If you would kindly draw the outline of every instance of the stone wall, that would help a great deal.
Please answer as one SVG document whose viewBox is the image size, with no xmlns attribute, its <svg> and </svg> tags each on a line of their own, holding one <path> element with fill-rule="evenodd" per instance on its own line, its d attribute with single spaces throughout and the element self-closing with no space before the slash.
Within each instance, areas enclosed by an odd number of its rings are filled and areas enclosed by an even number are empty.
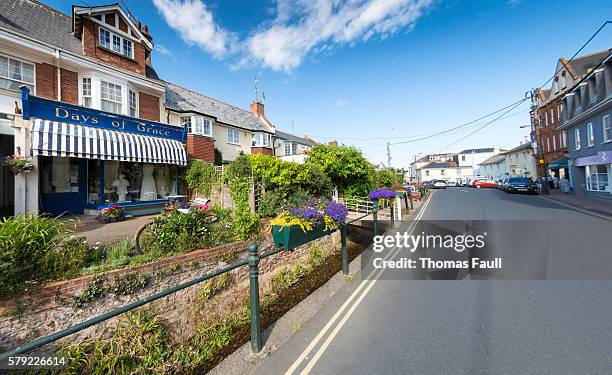
<svg viewBox="0 0 612 375">
<path fill-rule="evenodd" d="M 2 301 L 4 311 L 0 320 L 0 351 L 4 351 L 31 340 L 69 327 L 142 298 L 175 286 L 229 265 L 226 261 L 222 260 L 224 254 L 237 253 L 237 258 L 229 261 L 233 263 L 240 259 L 246 259 L 246 242 L 240 242 L 209 249 L 193 252 L 122 270 L 116 270 L 102 274 L 104 285 L 111 285 L 116 278 L 124 277 L 129 274 L 145 275 L 150 278 L 145 288 L 131 295 L 118 295 L 108 292 L 97 299 L 80 307 L 74 307 L 71 301 L 89 285 L 93 278 L 89 276 L 50 284 L 31 294 L 16 301 Z M 202 283 L 172 294 L 148 305 L 155 308 L 166 325 L 175 337 L 188 337 L 201 315 L 193 312 L 197 292 L 202 287 Z M 335 252 L 340 250 L 339 231 L 290 252 L 283 252 L 261 260 L 260 266 L 260 294 L 270 289 L 270 278 L 278 268 L 293 264 L 308 256 L 308 250 L 315 242 Z M 242 297 L 248 289 L 248 267 L 244 266 L 230 272 L 231 285 L 223 293 L 222 299 L 213 306 L 219 314 L 242 304 Z M 114 331 L 118 318 L 114 318 L 68 337 L 70 341 L 77 342 L 87 337 L 109 337 Z M 260 243 L 260 252 L 271 249 L 271 237 L 266 237 Z"/>
</svg>

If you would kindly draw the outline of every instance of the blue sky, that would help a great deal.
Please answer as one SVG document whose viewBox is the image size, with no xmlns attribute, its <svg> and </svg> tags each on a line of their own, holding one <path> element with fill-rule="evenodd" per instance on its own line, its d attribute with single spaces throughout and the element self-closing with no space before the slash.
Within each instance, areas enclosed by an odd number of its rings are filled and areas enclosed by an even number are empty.
<svg viewBox="0 0 612 375">
<path fill-rule="evenodd" d="M 266 97 L 266 115 L 279 129 L 325 141 L 333 139 L 362 149 L 372 162 L 386 161 L 386 141 L 401 141 L 447 129 L 472 120 L 521 99 L 527 90 L 540 85 L 553 74 L 557 59 L 562 56 L 569 58 L 612 13 L 611 2 L 603 0 L 576 1 L 514 0 L 460 1 L 446 0 L 335 0 L 333 7 L 327 1 L 299 0 L 234 1 L 230 0 L 124 0 L 135 16 L 148 26 L 156 45 L 153 62 L 161 78 L 245 108 L 254 98 L 254 77 L 258 79 Z M 391 146 L 392 166 L 405 168 L 415 154 L 436 151 L 459 151 L 466 148 L 495 146 L 509 148 L 518 144 L 530 131 L 519 127 L 530 123 L 526 103 L 509 113 L 510 117 L 499 120 L 466 139 L 456 142 L 487 121 L 481 121 L 460 131 L 417 142 Z M 612 28 L 610 24 L 583 52 L 588 53 L 612 47 Z M 69 14 L 72 3 L 64 0 L 43 0 L 48 4 Z M 106 4 L 102 1 L 83 0 L 90 5 Z"/>
</svg>

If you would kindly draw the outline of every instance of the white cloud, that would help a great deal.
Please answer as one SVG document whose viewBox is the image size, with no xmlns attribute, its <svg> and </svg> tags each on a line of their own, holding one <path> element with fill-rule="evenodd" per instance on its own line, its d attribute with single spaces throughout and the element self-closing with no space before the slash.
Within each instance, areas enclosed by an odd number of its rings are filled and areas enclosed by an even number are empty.
<svg viewBox="0 0 612 375">
<path fill-rule="evenodd" d="M 156 44 L 154 48 L 154 50 L 164 55 L 168 56 L 173 57 L 173 55 L 171 51 L 169 50 L 164 46 L 160 44 Z"/>
<path fill-rule="evenodd" d="M 350 103 L 346 100 L 344 99 L 340 99 L 336 101 L 336 107 L 342 108 L 348 105 Z"/>
<path fill-rule="evenodd" d="M 274 70 L 290 71 L 296 68 L 310 52 L 326 50 L 336 45 L 343 44 L 353 45 L 377 37 L 383 39 L 403 29 L 409 29 L 414 23 L 432 4 L 432 0 L 277 0 L 277 13 L 275 19 L 251 35 L 246 41 L 247 52 L 253 60 Z"/>
<path fill-rule="evenodd" d="M 182 39 L 189 44 L 194 44 L 211 54 L 216 58 L 221 58 L 225 56 L 235 48 L 235 35 L 225 30 L 215 22 L 213 15 L 202 1 L 198 0 L 152 0 L 155 6 L 170 27 L 178 31 Z"/>
<path fill-rule="evenodd" d="M 186 42 L 194 44 L 218 58 L 225 57 L 233 53 L 238 53 L 237 59 L 230 67 L 235 69 L 254 64 L 280 71 L 291 72 L 301 64 L 306 57 L 329 51 L 338 45 L 354 45 L 376 38 L 383 39 L 403 30 L 410 30 L 416 21 L 436 0 L 276 0 L 276 12 L 273 19 L 265 22 L 251 32 L 249 36 L 239 42 L 235 34 L 224 29 L 215 21 L 213 14 L 207 7 L 203 0 L 153 0 L 154 4 L 170 26 L 177 31 Z"/>
</svg>

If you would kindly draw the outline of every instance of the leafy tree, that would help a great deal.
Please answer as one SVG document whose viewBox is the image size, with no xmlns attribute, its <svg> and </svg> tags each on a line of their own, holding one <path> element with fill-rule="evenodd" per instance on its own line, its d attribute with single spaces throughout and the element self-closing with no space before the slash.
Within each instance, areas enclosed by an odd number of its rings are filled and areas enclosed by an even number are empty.
<svg viewBox="0 0 612 375">
<path fill-rule="evenodd" d="M 215 171 L 214 167 L 200 160 L 195 159 L 190 161 L 190 162 L 185 175 L 185 179 L 189 188 L 197 191 L 207 196 L 210 195 L 214 180 Z"/>
<path fill-rule="evenodd" d="M 367 194 L 372 186 L 372 178 L 374 171 L 374 167 L 367 161 L 362 152 L 353 147 L 342 146 L 316 145 L 311 151 L 310 156 L 307 160 L 307 164 L 312 164 L 320 166 L 325 173 L 329 176 L 333 184 L 346 193 L 353 195 L 363 195 Z"/>
<path fill-rule="evenodd" d="M 384 168 L 380 169 L 376 169 L 373 178 L 373 183 L 376 188 L 392 188 L 398 185 L 401 185 L 402 181 L 402 175 L 397 172 L 391 168 Z"/>
</svg>

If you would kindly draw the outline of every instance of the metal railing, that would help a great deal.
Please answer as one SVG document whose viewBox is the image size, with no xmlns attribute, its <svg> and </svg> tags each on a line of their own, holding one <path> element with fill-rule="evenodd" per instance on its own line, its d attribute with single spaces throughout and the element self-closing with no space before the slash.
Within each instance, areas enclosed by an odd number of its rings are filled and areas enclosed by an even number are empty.
<svg viewBox="0 0 612 375">
<path fill-rule="evenodd" d="M 105 313 L 49 335 L 38 338 L 0 354 L 0 363 L 11 357 L 29 352 L 110 319 L 155 301 L 179 291 L 221 275 L 243 266 L 249 266 L 249 277 L 250 285 L 249 289 L 250 299 L 251 333 L 251 348 L 254 353 L 258 353 L 262 348 L 259 291 L 259 264 L 262 259 L 276 254 L 285 250 L 278 248 L 259 254 L 257 244 L 253 243 L 248 246 L 248 258 L 228 266 L 157 293 Z M 379 208 L 377 201 L 372 204 L 372 211 L 357 218 L 342 222 L 340 226 L 341 241 L 342 270 L 344 275 L 349 275 L 349 265 L 347 245 L 347 226 L 372 214 L 374 223 L 374 235 L 378 235 L 378 212 L 390 206 Z M 394 219 L 391 208 L 391 221 L 393 226 Z"/>
</svg>

